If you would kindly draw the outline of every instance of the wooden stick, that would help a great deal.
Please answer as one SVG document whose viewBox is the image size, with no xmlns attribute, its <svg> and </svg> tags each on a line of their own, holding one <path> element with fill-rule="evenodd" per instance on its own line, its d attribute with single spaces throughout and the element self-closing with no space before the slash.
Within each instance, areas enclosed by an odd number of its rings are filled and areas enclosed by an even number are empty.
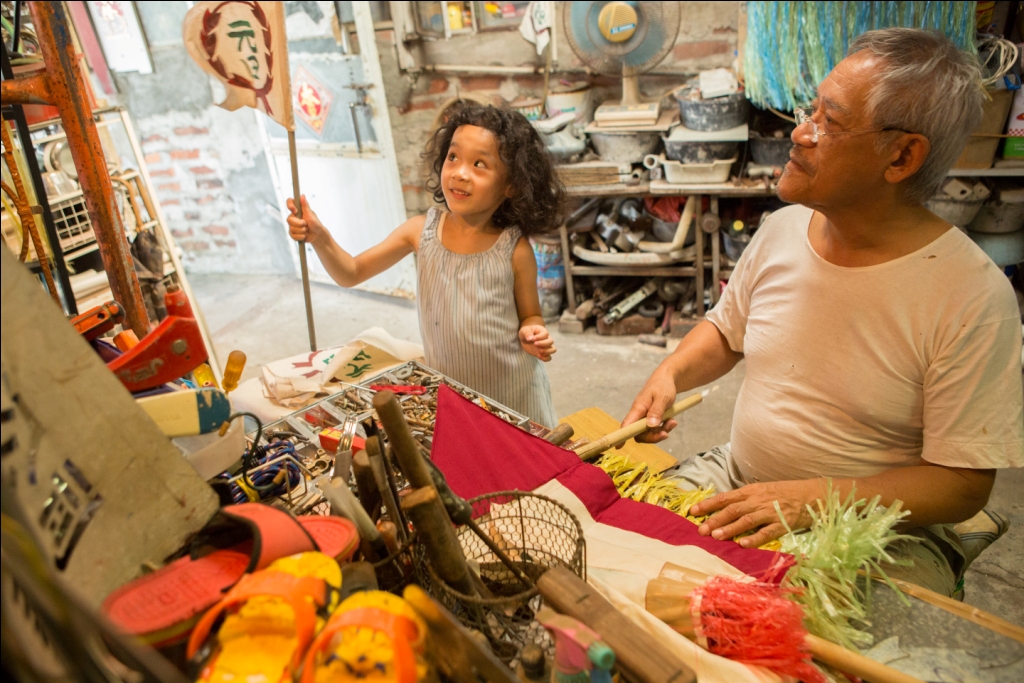
<svg viewBox="0 0 1024 683">
<path fill-rule="evenodd" d="M 624 671 L 629 679 L 638 683 L 695 683 L 695 673 L 673 652 L 653 639 L 594 589 L 568 569 L 558 567 L 548 570 L 536 583 L 546 603 L 558 611 L 582 622 L 600 634 L 605 643 L 615 651 L 619 668 Z"/>
<path fill-rule="evenodd" d="M 405 477 L 414 488 L 434 487 L 430 471 L 420 451 L 420 445 L 414 438 L 396 395 L 392 391 L 384 390 L 374 394 L 373 405 L 384 428 L 387 437 Z"/>
<path fill-rule="evenodd" d="M 300 241 L 298 245 L 299 257 L 310 348 L 313 353 L 317 351 L 314 322 L 311 300 L 305 241 Z M 296 136 L 294 130 L 288 131 L 289 151 L 293 184 L 293 198 L 298 218 L 302 218 L 302 209 L 297 160 Z"/>
<path fill-rule="evenodd" d="M 928 589 L 906 581 L 890 577 L 891 581 L 903 592 L 912 596 L 1023 644 L 1024 644 L 1024 628 L 1003 620 L 990 613 Z M 885 582 L 881 576 L 873 575 L 873 579 L 881 583 Z"/>
<path fill-rule="evenodd" d="M 468 564 L 454 532 L 452 525 L 435 488 L 431 486 L 418 488 L 402 498 L 401 508 L 409 515 L 427 554 L 427 558 L 438 575 L 447 585 L 465 595 L 477 596 L 478 592 L 470 574 Z"/>
<path fill-rule="evenodd" d="M 458 683 L 479 683 L 481 678 L 490 683 L 519 683 L 517 678 L 494 654 L 490 648 L 484 646 L 470 635 L 468 631 L 442 606 L 432 599 L 418 586 L 410 585 L 404 589 L 403 597 L 426 622 L 431 632 L 431 644 L 436 651 L 434 658 L 440 670 Z"/>
<path fill-rule="evenodd" d="M 921 680 L 831 642 L 810 634 L 804 639 L 809 651 L 815 659 L 830 665 L 846 673 L 851 674 L 871 683 L 923 683 Z"/>
<path fill-rule="evenodd" d="M 599 439 L 576 449 L 575 453 L 584 461 L 592 460 L 602 453 L 609 449 L 622 444 L 629 440 L 651 429 L 647 424 L 646 418 L 642 418 Z M 664 420 L 667 420 L 693 407 L 702 402 L 703 398 L 702 394 L 694 394 L 670 406 L 664 413 Z"/>
</svg>

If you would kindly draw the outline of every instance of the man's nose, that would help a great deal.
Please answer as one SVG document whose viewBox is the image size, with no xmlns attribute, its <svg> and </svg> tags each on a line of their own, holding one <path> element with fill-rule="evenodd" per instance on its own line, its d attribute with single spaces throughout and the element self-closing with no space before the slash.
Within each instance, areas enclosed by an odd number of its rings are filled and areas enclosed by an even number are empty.
<svg viewBox="0 0 1024 683">
<path fill-rule="evenodd" d="M 814 136 L 814 126 L 808 122 L 797 125 L 791 134 L 791 141 L 796 145 L 807 147 L 811 147 L 815 145 Z"/>
</svg>

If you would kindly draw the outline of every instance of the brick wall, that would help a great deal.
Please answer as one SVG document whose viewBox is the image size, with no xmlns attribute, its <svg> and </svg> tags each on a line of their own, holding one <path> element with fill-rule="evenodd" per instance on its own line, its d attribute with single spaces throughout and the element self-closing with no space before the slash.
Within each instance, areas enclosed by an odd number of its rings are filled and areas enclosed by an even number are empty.
<svg viewBox="0 0 1024 683">
<path fill-rule="evenodd" d="M 220 163 L 218 147 L 208 125 L 175 125 L 170 122 L 161 126 L 150 126 L 141 142 L 158 200 L 163 208 L 171 231 L 183 253 L 183 260 L 188 266 L 205 259 L 232 256 L 237 252 L 236 219 L 232 198 L 225 190 L 225 177 Z"/>
</svg>

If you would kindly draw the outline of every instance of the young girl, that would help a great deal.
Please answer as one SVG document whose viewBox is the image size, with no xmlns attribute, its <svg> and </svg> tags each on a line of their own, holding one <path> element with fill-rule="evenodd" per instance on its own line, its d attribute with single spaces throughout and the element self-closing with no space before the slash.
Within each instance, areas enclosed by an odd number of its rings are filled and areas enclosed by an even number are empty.
<svg viewBox="0 0 1024 683">
<path fill-rule="evenodd" d="M 543 425 L 553 428 L 557 423 L 543 362 L 549 361 L 556 350 L 543 321 L 536 284 L 537 266 L 527 237 L 557 227 L 564 193 L 542 141 L 526 118 L 510 109 L 461 101 L 448 114 L 447 119 L 429 141 L 424 157 L 432 160 L 431 177 L 427 184 L 436 201 L 446 203 L 448 212 L 436 208 L 403 223 L 381 243 L 354 257 L 341 249 L 302 196 L 302 219 L 297 216 L 293 201 L 288 200 L 290 237 L 311 243 L 334 281 L 349 288 L 375 276 L 414 251 L 417 255 L 419 317 L 426 364 Z"/>
</svg>

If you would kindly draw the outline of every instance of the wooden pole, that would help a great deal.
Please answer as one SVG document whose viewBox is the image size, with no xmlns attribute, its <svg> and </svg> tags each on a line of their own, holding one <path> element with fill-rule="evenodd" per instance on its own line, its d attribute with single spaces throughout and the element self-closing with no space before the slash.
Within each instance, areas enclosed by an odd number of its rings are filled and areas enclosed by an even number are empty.
<svg viewBox="0 0 1024 683">
<path fill-rule="evenodd" d="M 310 348 L 312 352 L 317 351 L 314 322 L 311 299 L 305 243 L 305 241 L 300 241 L 298 245 L 300 266 Z M 302 209 L 297 160 L 296 138 L 294 130 L 289 130 L 288 135 L 290 160 L 293 185 L 293 200 L 295 204 L 298 218 L 302 218 Z"/>
</svg>

